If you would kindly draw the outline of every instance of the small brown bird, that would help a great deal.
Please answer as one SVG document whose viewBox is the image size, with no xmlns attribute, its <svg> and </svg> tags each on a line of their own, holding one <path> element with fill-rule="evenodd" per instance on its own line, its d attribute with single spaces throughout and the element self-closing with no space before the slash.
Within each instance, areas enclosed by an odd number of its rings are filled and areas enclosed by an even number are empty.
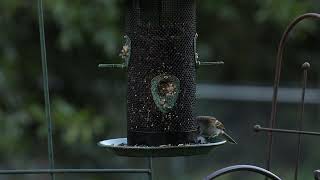
<svg viewBox="0 0 320 180">
<path fill-rule="evenodd" d="M 237 144 L 235 140 L 225 132 L 225 128 L 223 124 L 214 117 L 210 116 L 200 116 L 196 117 L 196 119 L 199 124 L 199 136 L 200 136 L 199 140 L 202 142 L 203 142 L 203 138 L 207 141 L 211 142 L 210 141 L 210 139 L 212 139 L 221 135 L 224 138 L 230 143 L 233 144 Z M 202 140 L 201 138 L 202 136 Z"/>
<path fill-rule="evenodd" d="M 122 59 L 125 59 L 129 57 L 130 49 L 131 48 L 127 45 L 124 45 L 119 55 Z"/>
</svg>

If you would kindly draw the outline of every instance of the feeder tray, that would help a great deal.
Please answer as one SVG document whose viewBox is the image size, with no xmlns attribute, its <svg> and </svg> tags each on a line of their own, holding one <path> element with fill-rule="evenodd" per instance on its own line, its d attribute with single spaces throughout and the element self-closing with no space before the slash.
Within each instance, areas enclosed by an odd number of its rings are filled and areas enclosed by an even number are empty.
<svg viewBox="0 0 320 180">
<path fill-rule="evenodd" d="M 190 156 L 206 154 L 210 152 L 210 151 L 218 146 L 225 144 L 227 142 L 224 140 L 216 140 L 218 141 L 213 143 L 199 144 L 183 144 L 175 146 L 164 145 L 160 146 L 131 146 L 127 145 L 127 138 L 120 138 L 116 139 L 111 139 L 102 141 L 97 144 L 100 146 L 106 148 L 110 151 L 120 156 L 133 157 L 169 157 L 186 156 Z"/>
</svg>

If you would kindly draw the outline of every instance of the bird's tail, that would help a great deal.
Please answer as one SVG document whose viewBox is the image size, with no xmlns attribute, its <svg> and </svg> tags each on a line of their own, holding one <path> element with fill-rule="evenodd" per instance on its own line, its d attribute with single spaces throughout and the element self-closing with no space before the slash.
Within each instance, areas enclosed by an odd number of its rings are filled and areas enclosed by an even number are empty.
<svg viewBox="0 0 320 180">
<path fill-rule="evenodd" d="M 224 132 L 223 131 L 222 136 L 224 136 L 229 143 L 233 144 L 237 144 L 237 143 L 231 136 Z"/>
</svg>

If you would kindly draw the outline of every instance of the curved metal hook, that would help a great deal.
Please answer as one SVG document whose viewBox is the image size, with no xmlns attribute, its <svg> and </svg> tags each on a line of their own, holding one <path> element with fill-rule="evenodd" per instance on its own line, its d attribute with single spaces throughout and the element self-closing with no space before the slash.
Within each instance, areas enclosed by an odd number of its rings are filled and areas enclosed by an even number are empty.
<svg viewBox="0 0 320 180">
<path fill-rule="evenodd" d="M 206 180 L 211 180 L 221 176 L 225 174 L 231 173 L 232 172 L 245 171 L 254 172 L 265 176 L 274 180 L 281 180 L 280 178 L 271 172 L 259 167 L 250 165 L 236 165 L 234 166 L 230 166 L 219 170 L 214 172 L 205 178 L 203 179 Z"/>
<path fill-rule="evenodd" d="M 320 14 L 314 13 L 308 13 L 298 17 L 293 21 L 292 21 L 286 29 L 282 37 L 278 47 L 275 77 L 274 83 L 274 87 L 272 101 L 272 106 L 271 117 L 269 123 L 269 127 L 274 128 L 277 113 L 276 109 L 277 109 L 278 89 L 280 80 L 281 68 L 283 57 L 283 53 L 285 48 L 285 44 L 292 29 L 300 22 L 305 19 L 311 18 L 315 18 L 320 19 Z M 272 151 L 273 139 L 272 132 L 269 132 L 268 143 L 268 149 L 267 166 L 267 170 L 270 170 L 271 158 Z"/>
</svg>

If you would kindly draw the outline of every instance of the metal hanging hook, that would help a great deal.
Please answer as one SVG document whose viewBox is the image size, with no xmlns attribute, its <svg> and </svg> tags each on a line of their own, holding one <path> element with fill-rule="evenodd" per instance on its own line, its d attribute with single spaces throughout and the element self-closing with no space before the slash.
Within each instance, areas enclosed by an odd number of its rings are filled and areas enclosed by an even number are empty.
<svg viewBox="0 0 320 180">
<path fill-rule="evenodd" d="M 275 123 L 276 122 L 277 108 L 278 92 L 280 80 L 282 62 L 283 58 L 283 55 L 285 47 L 288 37 L 290 33 L 297 24 L 303 20 L 311 18 L 320 19 L 320 14 L 316 13 L 308 13 L 300 16 L 293 20 L 287 27 L 281 38 L 278 48 L 276 63 L 276 69 L 275 74 L 274 85 L 272 101 L 272 106 L 271 117 L 269 123 L 269 127 L 271 128 L 257 128 L 258 126 L 257 127 L 256 125 L 256 130 L 261 131 L 268 131 L 268 142 L 267 161 L 266 166 L 267 170 L 270 170 L 273 141 L 273 136 L 272 132 L 283 132 L 287 131 L 285 130 L 274 129 Z M 304 134 L 303 132 L 295 132 L 297 133 Z M 291 134 L 290 130 L 286 132 Z"/>
</svg>

